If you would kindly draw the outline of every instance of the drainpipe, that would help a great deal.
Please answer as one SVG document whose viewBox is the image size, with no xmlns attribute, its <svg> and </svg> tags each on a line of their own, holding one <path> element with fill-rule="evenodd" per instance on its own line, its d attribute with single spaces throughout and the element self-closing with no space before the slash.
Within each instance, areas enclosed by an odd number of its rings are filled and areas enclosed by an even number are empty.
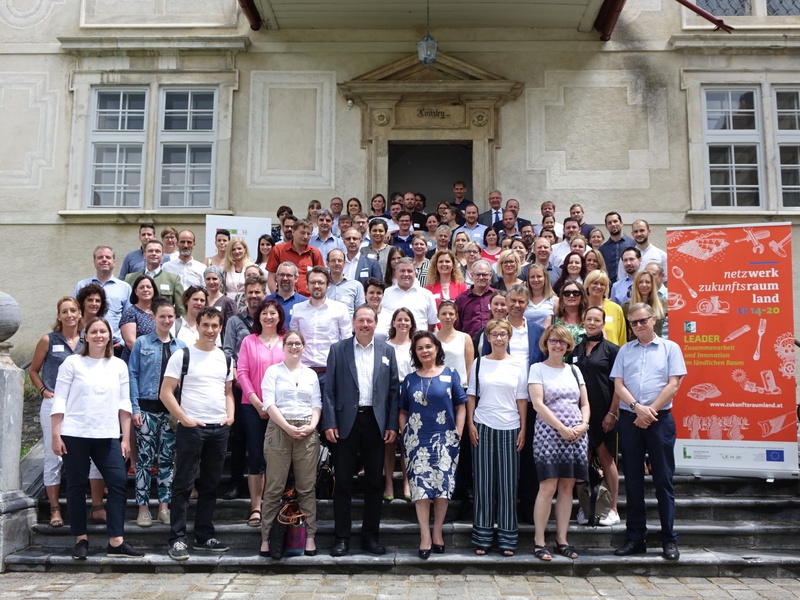
<svg viewBox="0 0 800 600">
<path fill-rule="evenodd" d="M 261 16 L 255 4 L 254 0 L 237 0 L 250 25 L 251 30 L 257 31 L 261 28 L 262 22 Z"/>
<path fill-rule="evenodd" d="M 689 0 L 675 0 L 680 4 L 715 25 L 715 31 L 721 29 L 730 34 L 734 28 L 726 24 L 720 19 L 716 17 L 712 14 L 701 8 Z"/>
<path fill-rule="evenodd" d="M 626 0 L 605 0 L 599 12 L 593 28 L 600 32 L 600 39 L 603 41 L 608 41 L 618 21 L 620 13 L 625 4 Z"/>
</svg>

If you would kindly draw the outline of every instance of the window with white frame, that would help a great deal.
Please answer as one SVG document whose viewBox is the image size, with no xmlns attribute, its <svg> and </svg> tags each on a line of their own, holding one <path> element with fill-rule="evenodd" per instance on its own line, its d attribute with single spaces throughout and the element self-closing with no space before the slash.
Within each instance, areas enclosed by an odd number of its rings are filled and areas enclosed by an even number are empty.
<svg viewBox="0 0 800 600">
<path fill-rule="evenodd" d="M 702 91 L 706 201 L 708 210 L 791 210 L 800 208 L 800 88 L 767 86 L 765 100 L 769 105 L 761 106 L 762 88 L 758 85 L 748 86 L 705 87 Z M 767 171 L 774 163 L 777 172 L 773 176 L 777 193 L 767 194 L 767 182 L 772 174 Z"/>
<path fill-rule="evenodd" d="M 155 86 L 144 88 L 111 89 L 98 87 L 93 89 L 88 168 L 87 208 L 145 208 L 148 181 L 154 182 L 154 209 L 209 208 L 214 207 L 214 181 L 216 146 L 217 89 L 185 89 Z M 154 90 L 160 95 L 157 103 L 149 102 Z M 158 138 L 155 144 L 147 144 L 154 135 Z M 148 156 L 148 148 L 154 148 L 154 156 Z"/>
<path fill-rule="evenodd" d="M 779 17 L 800 15 L 800 3 L 796 0 L 697 0 L 697 5 L 716 16 L 723 17 L 758 16 Z"/>
</svg>

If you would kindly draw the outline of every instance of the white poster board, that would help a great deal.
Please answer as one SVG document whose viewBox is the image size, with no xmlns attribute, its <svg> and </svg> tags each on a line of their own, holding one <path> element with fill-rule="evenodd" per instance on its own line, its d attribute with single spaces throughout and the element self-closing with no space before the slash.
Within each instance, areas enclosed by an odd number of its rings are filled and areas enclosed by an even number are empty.
<svg viewBox="0 0 800 600">
<path fill-rule="evenodd" d="M 238 237 L 243 238 L 247 244 L 251 259 L 256 260 L 258 249 L 258 238 L 263 234 L 271 235 L 271 218 L 207 215 L 206 220 L 205 242 L 206 256 L 212 256 L 216 253 L 215 240 L 216 232 L 221 229 L 228 230 L 231 235 L 231 239 Z"/>
</svg>

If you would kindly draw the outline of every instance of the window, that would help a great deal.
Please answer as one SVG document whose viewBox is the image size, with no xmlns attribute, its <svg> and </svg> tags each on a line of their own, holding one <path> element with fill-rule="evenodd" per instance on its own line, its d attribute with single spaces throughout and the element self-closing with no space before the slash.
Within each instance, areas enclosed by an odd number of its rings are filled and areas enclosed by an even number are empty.
<svg viewBox="0 0 800 600">
<path fill-rule="evenodd" d="M 759 16 L 764 15 L 771 17 L 795 16 L 800 15 L 800 3 L 796 0 L 697 0 L 697 5 L 716 16 L 722 17 Z"/>
<path fill-rule="evenodd" d="M 703 152 L 705 185 L 703 202 L 705 210 L 792 210 L 800 208 L 800 88 L 765 84 L 766 94 L 761 85 L 743 86 L 709 86 L 702 88 Z"/>
<path fill-rule="evenodd" d="M 146 208 L 152 203 L 156 209 L 209 208 L 214 207 L 214 180 L 216 145 L 217 93 L 215 89 L 183 89 L 151 86 L 146 88 L 114 89 L 94 88 L 87 165 L 90 185 L 86 186 L 87 208 Z M 148 144 L 155 130 L 158 139 L 153 157 L 148 157 Z M 149 101 L 154 92 L 160 94 L 159 102 L 154 104 Z M 152 192 L 146 188 L 154 181 L 155 188 Z M 151 114 L 151 106 L 156 106 L 157 115 Z"/>
</svg>

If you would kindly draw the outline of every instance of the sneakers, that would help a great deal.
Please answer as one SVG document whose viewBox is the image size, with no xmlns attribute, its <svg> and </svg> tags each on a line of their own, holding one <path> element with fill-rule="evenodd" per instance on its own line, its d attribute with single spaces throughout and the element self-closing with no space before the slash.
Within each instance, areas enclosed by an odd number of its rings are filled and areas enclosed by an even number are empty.
<svg viewBox="0 0 800 600">
<path fill-rule="evenodd" d="M 88 540 L 84 539 L 77 542 L 73 550 L 72 555 L 73 559 L 78 560 L 86 560 L 88 556 L 88 551 L 89 547 Z"/>
<path fill-rule="evenodd" d="M 604 518 L 599 519 L 598 523 L 602 526 L 611 526 L 620 523 L 620 518 L 617 512 L 610 508 L 608 515 Z"/>
<path fill-rule="evenodd" d="M 151 527 L 153 523 L 152 516 L 149 510 L 145 511 L 139 512 L 136 520 L 136 524 L 140 527 L 144 528 Z"/>
<path fill-rule="evenodd" d="M 179 561 L 184 561 L 189 559 L 188 547 L 185 541 L 180 540 L 173 543 L 168 552 L 169 556 L 174 560 Z"/>
<path fill-rule="evenodd" d="M 171 514 L 169 509 L 165 509 L 158 512 L 157 519 L 158 522 L 166 525 L 170 525 L 170 518 Z"/>
<path fill-rule="evenodd" d="M 229 545 L 223 543 L 219 541 L 215 538 L 211 538 L 202 544 L 196 541 L 195 542 L 193 548 L 194 550 L 210 552 L 217 553 L 222 553 L 226 552 L 230 549 Z"/>
<path fill-rule="evenodd" d="M 113 546 L 109 544 L 107 547 L 106 555 L 110 557 L 131 558 L 139 558 L 144 557 L 145 553 L 136 549 L 124 540 L 119 546 Z"/>
<path fill-rule="evenodd" d="M 579 510 L 576 516 L 576 519 L 579 525 L 587 525 L 589 521 L 586 517 L 582 508 L 579 508 Z"/>
</svg>

